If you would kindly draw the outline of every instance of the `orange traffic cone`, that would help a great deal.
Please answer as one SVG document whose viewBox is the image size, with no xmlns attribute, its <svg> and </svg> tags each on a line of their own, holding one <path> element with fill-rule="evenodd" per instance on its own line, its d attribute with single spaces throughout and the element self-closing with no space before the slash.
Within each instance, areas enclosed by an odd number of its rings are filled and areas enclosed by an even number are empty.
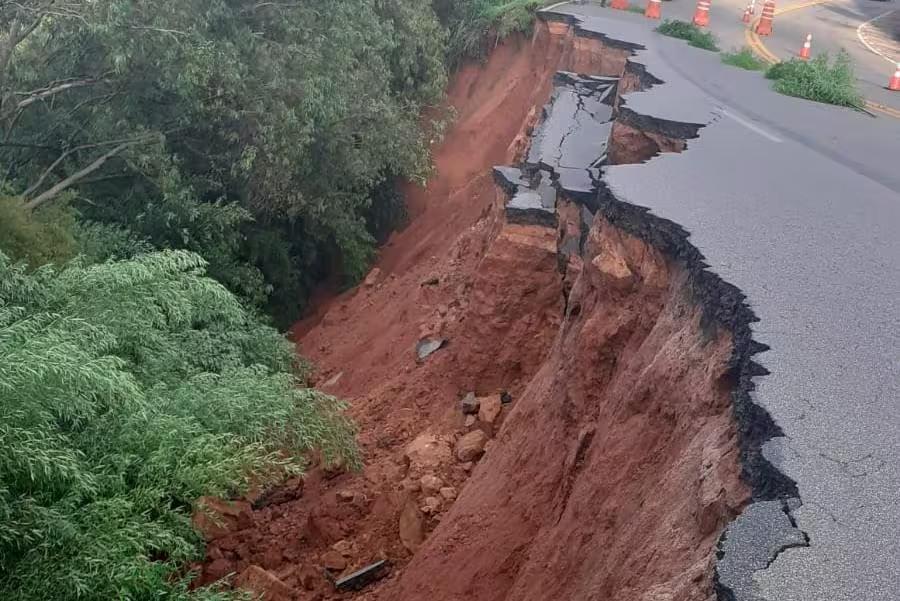
<svg viewBox="0 0 900 601">
<path fill-rule="evenodd" d="M 745 23 L 750 23 L 751 19 L 752 12 L 751 11 L 751 7 L 748 3 L 748 6 L 746 7 L 742 17 L 742 22 Z"/>
<path fill-rule="evenodd" d="M 756 35 L 766 36 L 771 35 L 775 9 L 775 4 L 774 0 L 767 0 L 764 4 L 759 22 L 756 27 Z"/>
<path fill-rule="evenodd" d="M 806 60 L 810 59 L 811 51 L 811 44 L 812 34 L 808 34 L 804 43 L 799 53 L 799 58 Z"/>
<path fill-rule="evenodd" d="M 889 80 L 888 89 L 894 91 L 900 91 L 900 63 L 897 63 L 896 67 L 897 67 L 893 77 Z"/>
<path fill-rule="evenodd" d="M 610 7 L 614 9 L 623 10 L 627 10 L 629 7 L 629 0 L 612 0 Z"/>
<path fill-rule="evenodd" d="M 711 5 L 710 0 L 698 0 L 693 19 L 693 24 L 699 27 L 706 27 L 709 23 L 709 13 Z"/>
<path fill-rule="evenodd" d="M 648 18 L 655 19 L 661 19 L 661 0 L 648 0 L 648 2 L 645 9 L 644 16 Z"/>
</svg>

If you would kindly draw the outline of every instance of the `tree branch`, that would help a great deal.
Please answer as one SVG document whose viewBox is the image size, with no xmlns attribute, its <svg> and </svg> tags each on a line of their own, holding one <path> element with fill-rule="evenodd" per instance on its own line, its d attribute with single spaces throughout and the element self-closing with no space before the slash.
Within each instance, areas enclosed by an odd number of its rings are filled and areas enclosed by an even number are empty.
<svg viewBox="0 0 900 601">
<path fill-rule="evenodd" d="M 126 149 L 134 145 L 139 143 L 139 141 L 131 141 L 119 145 L 109 151 L 84 168 L 61 181 L 46 191 L 25 204 L 26 210 L 33 211 L 59 194 L 100 168 L 111 158 L 117 155 Z"/>
<path fill-rule="evenodd" d="M 76 146 L 64 151 L 40 176 L 36 182 L 23 192 L 23 197 L 28 198 L 32 196 L 42 185 L 49 175 L 67 158 L 75 153 L 85 150 L 118 144 L 127 147 L 131 145 L 145 141 L 149 136 L 142 136 L 137 138 L 120 139 L 90 144 Z M 125 148 L 121 148 L 116 154 Z"/>
<path fill-rule="evenodd" d="M 23 93 L 16 93 L 27 97 L 17 103 L 14 110 L 21 110 L 38 101 L 70 89 L 83 87 L 95 84 L 104 80 L 90 78 L 77 79 L 67 80 L 63 83 L 53 84 L 45 88 Z"/>
</svg>

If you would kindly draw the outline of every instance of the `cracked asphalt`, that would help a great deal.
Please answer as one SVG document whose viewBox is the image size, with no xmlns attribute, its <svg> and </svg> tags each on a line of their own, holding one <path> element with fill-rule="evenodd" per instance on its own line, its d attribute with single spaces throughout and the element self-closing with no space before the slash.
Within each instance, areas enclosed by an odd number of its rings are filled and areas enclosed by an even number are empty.
<svg viewBox="0 0 900 601">
<path fill-rule="evenodd" d="M 619 200 L 647 207 L 656 215 L 677 222 L 691 233 L 690 241 L 704 254 L 712 271 L 742 290 L 760 321 L 753 326 L 754 338 L 772 349 L 754 358 L 772 373 L 755 379 L 754 401 L 768 410 L 785 435 L 768 442 L 763 454 L 798 484 L 801 499 L 789 502 L 796 529 L 779 501 L 753 504 L 729 527 L 718 566 L 738 601 L 900 601 L 900 234 L 900 120 L 874 119 L 862 113 L 785 97 L 772 92 L 761 75 L 724 66 L 715 55 L 654 33 L 642 17 L 584 4 L 567 4 L 551 10 L 577 16 L 583 28 L 647 47 L 631 58 L 666 83 L 625 96 L 627 108 L 643 115 L 705 125 L 683 154 L 664 154 L 645 164 L 604 168 L 604 179 Z"/>
</svg>

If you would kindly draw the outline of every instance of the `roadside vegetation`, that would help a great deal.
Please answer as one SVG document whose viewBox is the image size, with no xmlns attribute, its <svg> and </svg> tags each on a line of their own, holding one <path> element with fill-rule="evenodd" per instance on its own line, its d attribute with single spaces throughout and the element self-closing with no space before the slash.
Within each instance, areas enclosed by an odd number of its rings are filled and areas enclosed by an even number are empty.
<svg viewBox="0 0 900 601">
<path fill-rule="evenodd" d="M 448 30 L 447 51 L 447 60 L 450 67 L 455 66 L 467 58 L 477 58 L 485 56 L 493 45 L 503 38 L 515 32 L 528 32 L 532 29 L 535 13 L 539 8 L 552 4 L 555 0 L 433 0 L 434 9 L 438 17 Z"/>
<path fill-rule="evenodd" d="M 864 104 L 863 98 L 856 86 L 856 81 L 850 57 L 842 50 L 833 60 L 826 54 L 819 55 L 808 61 L 794 59 L 773 65 L 766 71 L 766 77 L 774 81 L 773 89 L 784 94 L 825 103 L 858 108 Z"/>
<path fill-rule="evenodd" d="M 644 6 L 642 6 L 634 4 L 629 4 L 627 11 L 632 13 L 639 14 L 644 14 L 646 10 Z"/>
<path fill-rule="evenodd" d="M 655 29 L 660 34 L 685 40 L 692 46 L 703 49 L 715 52 L 719 50 L 715 38 L 711 32 L 705 31 L 690 23 L 678 20 L 664 20 L 664 22 Z"/>
<path fill-rule="evenodd" d="M 132 259 L 91 264 L 83 259 L 31 271 L 0 255 L 0 597 L 19 601 L 95 599 L 214 599 L 222 596 L 210 591 L 188 592 L 183 565 L 202 549 L 189 521 L 194 501 L 203 494 L 231 496 L 302 470 L 304 453 L 317 448 L 333 460 L 356 463 L 352 428 L 341 415 L 339 402 L 304 386 L 294 350 L 275 330 L 258 322 L 222 285 L 204 276 L 206 262 L 186 250 L 146 253 Z"/>
<path fill-rule="evenodd" d="M 763 71 L 767 69 L 768 63 L 756 57 L 752 50 L 746 46 L 738 50 L 722 53 L 721 58 L 722 62 L 726 64 L 747 70 Z"/>
<path fill-rule="evenodd" d="M 23 0 L 0 5 L 0 597 L 13 600 L 232 599 L 232 593 L 189 589 L 187 566 L 204 548 L 189 524 L 195 501 L 206 494 L 233 497 L 298 472 L 311 451 L 352 467 L 357 461 L 352 429 L 338 401 L 305 386 L 303 367 L 279 330 L 302 313 L 312 288 L 325 280 L 350 285 L 366 274 L 378 243 L 404 220 L 404 204 L 395 184 L 402 179 L 424 181 L 430 170 L 429 144 L 444 121 L 422 122 L 422 111 L 440 103 L 450 70 L 466 57 L 480 57 L 502 36 L 530 29 L 534 10 L 545 2 L 467 0 L 349 0 L 324 4 L 239 0 Z"/>
</svg>

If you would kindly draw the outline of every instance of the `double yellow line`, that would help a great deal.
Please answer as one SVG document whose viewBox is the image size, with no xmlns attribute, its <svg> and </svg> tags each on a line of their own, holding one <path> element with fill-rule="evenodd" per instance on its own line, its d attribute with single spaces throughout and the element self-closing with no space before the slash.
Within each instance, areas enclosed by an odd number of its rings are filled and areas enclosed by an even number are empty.
<svg viewBox="0 0 900 601">
<path fill-rule="evenodd" d="M 754 53 L 762 59 L 770 64 L 775 64 L 781 62 L 779 58 L 767 48 L 755 31 L 760 19 L 758 16 L 749 25 L 745 32 L 745 41 Z M 900 119 L 900 111 L 891 107 L 866 99 L 865 102 L 865 108 L 895 118 Z M 826 3 L 830 0 L 812 0 L 796 4 L 775 10 L 775 16 Z"/>
</svg>

